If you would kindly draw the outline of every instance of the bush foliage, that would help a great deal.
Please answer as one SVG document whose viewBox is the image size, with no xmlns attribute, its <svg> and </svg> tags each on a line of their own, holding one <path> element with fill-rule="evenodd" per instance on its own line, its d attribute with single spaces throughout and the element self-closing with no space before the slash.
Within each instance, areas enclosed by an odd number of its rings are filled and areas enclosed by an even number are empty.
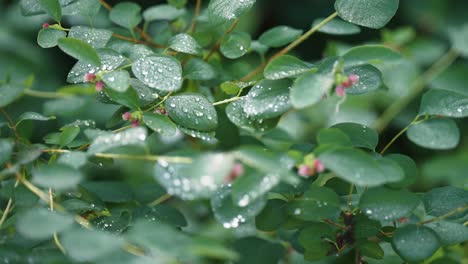
<svg viewBox="0 0 468 264">
<path fill-rule="evenodd" d="M 468 237 L 467 148 L 463 146 L 468 110 L 468 87 L 466 83 L 468 48 L 468 24 L 458 23 L 446 30 L 422 33 L 410 27 L 383 29 L 399 11 L 399 0 L 348 0 L 322 1 L 332 12 L 310 20 L 311 27 L 305 30 L 286 25 L 276 25 L 255 36 L 246 24 L 255 24 L 256 0 L 170 0 L 156 5 L 120 1 L 110 4 L 101 0 L 22 0 L 13 8 L 2 12 L 14 22 L 0 26 L 1 58 L 8 58 L 7 65 L 1 63 L 0 98 L 0 206 L 0 262 L 9 263 L 431 263 L 462 263 Z M 20 23 L 35 23 L 37 29 L 45 21 L 37 33 L 37 43 L 41 48 L 59 50 L 74 60 L 74 65 L 67 66 L 67 59 L 55 60 L 49 50 L 34 54 L 34 47 L 10 34 Z M 324 35 L 329 41 L 321 59 L 306 59 L 295 49 L 313 35 Z M 359 34 L 373 34 L 381 29 L 382 38 L 360 43 L 335 41 L 350 35 L 359 41 Z M 68 85 L 60 86 L 65 77 Z"/>
</svg>

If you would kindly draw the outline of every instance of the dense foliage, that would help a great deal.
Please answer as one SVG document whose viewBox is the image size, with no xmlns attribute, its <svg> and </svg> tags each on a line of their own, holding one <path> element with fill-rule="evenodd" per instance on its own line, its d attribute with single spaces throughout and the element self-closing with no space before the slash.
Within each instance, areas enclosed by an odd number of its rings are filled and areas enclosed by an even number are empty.
<svg viewBox="0 0 468 264">
<path fill-rule="evenodd" d="M 437 32 L 437 39 L 426 31 L 423 36 L 412 28 L 382 29 L 382 39 L 359 44 L 336 41 L 337 37 L 374 32 L 386 26 L 399 10 L 399 0 L 335 0 L 333 12 L 320 18 L 311 17 L 311 29 L 303 30 L 278 24 L 255 37 L 242 22 L 254 24 L 255 0 L 171 0 L 155 5 L 120 1 L 110 4 L 102 0 L 22 0 L 17 4 L 23 16 L 14 8 L 3 13 L 19 23 L 36 23 L 38 45 L 44 49 L 57 48 L 76 62 L 69 70 L 65 60 L 54 60 L 48 51 L 36 54 L 31 47 L 8 33 L 9 24 L 0 26 L 1 69 L 0 82 L 0 263 L 320 263 L 460 263 L 466 260 L 466 242 L 468 238 L 468 196 L 466 126 L 468 111 L 468 86 L 466 82 L 468 51 L 468 24 L 459 23 Z M 331 38 L 320 60 L 303 59 L 294 51 L 314 34 Z M 66 87 L 49 80 L 63 78 L 64 68 L 68 73 Z M 402 139 L 418 151 L 408 151 L 405 144 L 395 147 Z M 428 177 L 420 179 L 421 166 Z M 334 5 L 329 1 L 320 1 L 322 5 Z M 30 70 L 36 64 L 40 70 Z"/>
</svg>

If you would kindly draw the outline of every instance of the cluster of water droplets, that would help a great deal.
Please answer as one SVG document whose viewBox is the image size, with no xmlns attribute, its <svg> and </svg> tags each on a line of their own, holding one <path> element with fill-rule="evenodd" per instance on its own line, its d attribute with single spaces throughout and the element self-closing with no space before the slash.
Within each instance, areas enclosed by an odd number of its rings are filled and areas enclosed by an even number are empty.
<svg viewBox="0 0 468 264">
<path fill-rule="evenodd" d="M 303 62 L 296 59 L 293 61 L 288 60 L 286 66 L 283 65 L 284 58 L 278 58 L 276 64 L 273 60 L 270 67 L 265 70 L 265 77 L 271 80 L 276 80 L 288 78 L 296 76 L 310 70 L 310 67 Z"/>
<path fill-rule="evenodd" d="M 183 133 L 192 137 L 193 138 L 201 139 L 207 143 L 212 144 L 216 144 L 218 141 L 215 136 L 215 132 L 204 132 L 186 128 L 179 126 L 179 130 L 183 132 Z"/>
<path fill-rule="evenodd" d="M 137 78 L 145 84 L 152 88 L 154 88 L 165 91 L 174 91 L 179 90 L 182 84 L 182 71 L 181 66 L 179 62 L 173 58 L 165 56 L 155 56 L 157 55 L 141 58 L 132 64 L 132 70 L 136 78 Z"/>
<path fill-rule="evenodd" d="M 264 132 L 271 128 L 270 123 L 261 118 L 260 119 L 256 119 L 253 117 L 248 116 L 244 109 L 245 98 L 241 98 L 240 100 L 233 102 L 228 105 L 226 109 L 226 113 L 230 121 L 239 127 L 246 130 L 250 132 L 255 132 L 257 131 Z"/>
<path fill-rule="evenodd" d="M 134 128 L 131 128 L 127 130 L 117 133 L 107 133 L 99 136 L 95 138 L 88 149 L 88 153 L 93 154 L 106 151 L 111 148 L 129 145 L 136 145 L 144 143 L 147 137 L 147 130 L 142 127 L 138 127 Z"/>
<path fill-rule="evenodd" d="M 211 2 L 209 8 L 210 14 L 214 15 L 214 16 L 230 20 L 237 18 L 241 14 L 252 7 L 256 0 L 220 0 Z"/>
<path fill-rule="evenodd" d="M 290 86 L 286 86 L 289 82 L 274 83 L 278 81 L 272 81 L 266 80 L 254 86 L 249 92 L 247 96 L 243 107 L 245 113 L 249 116 L 257 117 L 260 116 L 264 118 L 273 118 L 279 116 L 288 110 L 291 106 L 290 100 L 289 93 Z"/>
<path fill-rule="evenodd" d="M 280 182 L 280 175 L 276 173 L 269 173 L 265 175 L 261 174 L 253 175 L 247 175 L 244 177 L 254 177 L 257 179 L 256 184 L 247 190 L 245 192 L 240 198 L 235 201 L 239 207 L 245 207 L 249 205 L 251 201 L 253 201 L 263 196 L 267 193 Z"/>
<path fill-rule="evenodd" d="M 73 122 L 66 125 L 64 126 L 66 127 L 71 126 L 83 128 L 95 128 L 96 126 L 96 122 L 93 120 L 84 120 L 78 119 Z"/>
<path fill-rule="evenodd" d="M 76 63 L 68 74 L 67 81 L 71 83 L 80 83 L 84 82 L 84 76 L 88 73 L 95 74 L 101 71 L 111 71 L 115 69 L 121 65 L 126 59 L 125 57 L 114 51 L 110 50 L 99 50 L 98 54 L 101 60 L 101 67 L 97 67 L 91 64 L 85 62 L 79 61 Z"/>
<path fill-rule="evenodd" d="M 186 94 L 184 95 L 172 96 L 165 102 L 166 109 L 170 117 L 185 127 L 191 129 L 206 131 L 210 131 L 216 129 L 217 125 L 217 115 L 216 111 L 210 102 L 205 98 L 197 94 Z M 196 136 L 196 132 L 192 134 Z"/>
<path fill-rule="evenodd" d="M 105 47 L 112 35 L 112 32 L 108 30 L 104 29 L 100 29 L 92 28 L 84 26 L 75 26 L 71 28 L 69 33 L 69 37 L 79 39 L 91 45 L 92 47 L 96 49 Z"/>
<path fill-rule="evenodd" d="M 176 51 L 184 53 L 196 55 L 200 54 L 201 50 L 201 46 L 198 43 L 193 37 L 188 34 L 184 33 L 181 33 L 176 35 L 169 40 L 169 44 L 170 48 Z"/>
</svg>

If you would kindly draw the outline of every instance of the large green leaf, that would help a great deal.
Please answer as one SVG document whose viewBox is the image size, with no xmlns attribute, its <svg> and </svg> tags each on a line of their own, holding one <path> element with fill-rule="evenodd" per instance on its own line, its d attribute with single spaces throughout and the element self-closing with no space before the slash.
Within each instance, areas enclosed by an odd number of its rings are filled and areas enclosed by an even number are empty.
<svg viewBox="0 0 468 264">
<path fill-rule="evenodd" d="M 419 113 L 422 115 L 437 115 L 458 118 L 462 118 L 468 116 L 468 95 L 460 93 L 453 91 L 432 89 L 425 93 L 422 99 Z"/>
<path fill-rule="evenodd" d="M 324 219 L 334 219 L 339 214 L 340 208 L 340 201 L 339 197 L 332 189 L 325 187 L 310 186 L 308 190 L 300 197 L 296 198 L 288 204 L 288 210 L 289 214 L 297 218 L 307 221 L 316 221 L 320 222 Z"/>
<path fill-rule="evenodd" d="M 99 29 L 83 26 L 75 26 L 70 29 L 68 37 L 78 39 L 90 45 L 95 49 L 104 48 L 109 41 L 112 35 L 112 31 L 105 29 Z M 102 54 L 97 53 L 100 55 Z M 104 65 L 104 60 L 103 63 Z"/>
<path fill-rule="evenodd" d="M 399 5 L 399 0 L 337 0 L 335 3 L 335 8 L 338 13 L 340 17 L 349 22 L 366 27 L 377 29 L 384 27 L 391 19 L 395 15 Z"/>
<path fill-rule="evenodd" d="M 231 103 L 226 107 L 226 113 L 230 121 L 240 128 L 249 132 L 250 133 L 262 133 L 272 129 L 276 126 L 278 122 L 278 118 L 265 120 L 263 119 L 257 119 L 247 115 L 244 110 L 245 97 L 239 100 Z"/>
<path fill-rule="evenodd" d="M 66 32 L 64 31 L 59 30 L 51 28 L 44 28 L 39 31 L 37 39 L 37 44 L 43 48 L 50 48 L 54 47 L 58 45 L 58 39 L 66 37 Z"/>
<path fill-rule="evenodd" d="M 145 113 L 143 116 L 143 120 L 146 125 L 151 129 L 154 131 L 166 136 L 171 136 L 175 135 L 177 131 L 176 126 L 166 115 L 151 113 Z"/>
<path fill-rule="evenodd" d="M 319 31 L 320 32 L 333 35 L 348 35 L 357 34 L 361 32 L 361 29 L 357 26 L 351 23 L 344 21 L 343 20 L 339 18 L 335 18 L 320 28 Z M 324 20 L 324 18 L 318 18 L 313 21 L 312 27 L 316 26 Z"/>
<path fill-rule="evenodd" d="M 449 119 L 431 119 L 415 125 L 413 125 L 408 129 L 407 134 L 408 138 L 414 143 L 422 147 L 433 149 L 438 149 L 442 150 L 455 148 L 458 144 L 460 140 L 460 133 L 459 129 L 457 125 L 453 120 Z"/>
<path fill-rule="evenodd" d="M 441 243 L 445 245 L 452 245 L 468 241 L 468 228 L 464 225 L 459 223 L 442 220 L 430 223 L 425 225 L 430 228 L 437 233 Z"/>
<path fill-rule="evenodd" d="M 256 0 L 213 0 L 209 2 L 208 10 L 208 14 L 211 20 L 215 23 L 220 23 L 235 19 L 247 11 L 255 4 Z"/>
<path fill-rule="evenodd" d="M 326 94 L 330 91 L 334 83 L 334 75 L 327 73 L 316 73 L 310 72 L 302 75 L 295 81 L 290 91 L 291 103 L 296 108 L 303 108 L 311 106 L 319 102 L 323 97 Z"/>
<path fill-rule="evenodd" d="M 401 257 L 405 260 L 411 262 L 419 262 L 424 260 L 432 256 L 437 250 L 440 246 L 440 243 L 436 233 L 430 229 L 424 226 L 408 225 L 407 226 L 397 229 L 393 236 L 392 242 L 392 246 L 396 252 Z"/>
<path fill-rule="evenodd" d="M 165 108 L 170 118 L 183 127 L 189 128 L 200 131 L 212 131 L 216 129 L 218 125 L 218 120 L 216 111 L 213 105 L 202 95 L 193 93 L 187 93 L 169 97 L 165 103 Z"/>
<path fill-rule="evenodd" d="M 155 55 L 142 58 L 133 63 L 132 68 L 135 77 L 150 87 L 164 91 L 175 91 L 180 89 L 182 85 L 182 69 L 179 61 L 172 57 L 160 55 Z"/>
<path fill-rule="evenodd" d="M 367 148 L 374 151 L 378 144 L 378 135 L 376 131 L 366 126 L 354 123 L 340 123 L 331 127 L 336 128 L 342 131 L 348 136 L 352 143 L 354 147 L 358 147 Z"/>
<path fill-rule="evenodd" d="M 111 10 L 109 14 L 109 17 L 111 21 L 118 25 L 126 28 L 131 30 L 135 27 L 141 22 L 142 18 L 140 13 L 142 8 L 137 4 L 132 2 L 122 2 L 115 5 Z"/>
<path fill-rule="evenodd" d="M 282 55 L 270 61 L 265 68 L 264 73 L 265 78 L 272 80 L 282 79 L 296 76 L 307 71 L 311 70 L 311 66 L 297 58 L 289 55 Z"/>
<path fill-rule="evenodd" d="M 304 31 L 287 26 L 277 26 L 273 28 L 266 31 L 259 37 L 258 41 L 262 44 L 271 47 L 280 47 L 290 43 L 297 39 Z"/>
<path fill-rule="evenodd" d="M 55 164 L 43 165 L 33 169 L 32 174 L 33 175 L 32 182 L 42 187 L 51 188 L 55 190 L 62 191 L 74 188 L 81 181 L 83 177 L 82 173 L 78 170 L 70 166 L 63 164 L 59 164 Z"/>
<path fill-rule="evenodd" d="M 123 70 L 120 70 L 116 71 L 108 72 L 102 75 L 102 79 L 108 88 L 112 89 L 118 92 L 125 92 L 128 88 L 130 85 L 130 77 L 127 71 Z"/>
<path fill-rule="evenodd" d="M 437 216 L 441 216 L 459 208 L 466 207 L 468 203 L 468 191 L 463 189 L 450 186 L 445 187 L 435 188 L 428 192 L 424 196 L 424 206 L 428 215 Z M 455 219 L 460 218 L 466 216 L 468 213 L 466 210 L 459 213 L 450 216 L 448 219 Z"/>
<path fill-rule="evenodd" d="M 90 63 L 96 66 L 100 66 L 101 61 L 95 49 L 90 45 L 78 39 L 74 38 L 62 38 L 58 40 L 58 44 L 59 48 L 63 50 L 67 54 L 71 56 L 80 61 Z"/>
<path fill-rule="evenodd" d="M 364 64 L 359 66 L 349 67 L 345 69 L 345 74 L 349 76 L 349 75 L 353 74 L 359 76 L 359 80 L 348 89 L 346 89 L 346 94 L 361 94 L 378 90 L 378 89 L 383 87 L 383 79 L 382 74 L 377 68 L 373 66 L 368 64 Z"/>
<path fill-rule="evenodd" d="M 23 213 L 18 217 L 17 226 L 16 226 L 19 233 L 28 238 L 35 239 L 44 239 L 51 238 L 54 233 L 64 231 L 72 225 L 74 221 L 72 216 L 50 211 L 50 210 L 43 208 L 33 208 L 28 210 Z"/>
<path fill-rule="evenodd" d="M 201 53 L 201 47 L 198 43 L 195 38 L 188 34 L 182 33 L 176 35 L 169 40 L 169 47 L 174 50 L 180 52 L 189 54 L 198 55 Z"/>
<path fill-rule="evenodd" d="M 216 70 L 208 63 L 202 60 L 197 58 L 193 58 L 188 61 L 184 68 L 184 74 L 186 79 L 193 80 L 210 80 L 215 78 L 217 74 Z"/>
<path fill-rule="evenodd" d="M 288 111 L 291 107 L 289 96 L 289 89 L 291 82 L 288 80 L 262 80 L 255 85 L 249 92 L 246 97 L 244 104 L 244 110 L 247 115 L 259 119 L 267 119 L 277 117 Z"/>
<path fill-rule="evenodd" d="M 396 191 L 380 187 L 382 188 L 375 188 L 367 190 L 361 197 L 359 203 L 361 210 L 371 219 L 383 221 L 392 221 L 410 215 L 413 210 L 421 203 L 417 195 L 406 191 Z"/>
<path fill-rule="evenodd" d="M 49 16 L 57 22 L 60 22 L 62 17 L 62 11 L 61 6 L 59 0 L 38 0 L 39 3 Z"/>
<path fill-rule="evenodd" d="M 121 132 L 115 133 L 106 132 L 96 137 L 92 142 L 88 149 L 88 154 L 92 155 L 98 153 L 107 151 L 113 148 L 129 145 L 141 145 L 145 141 L 147 137 L 147 133 L 146 129 L 141 127 L 131 128 Z"/>
</svg>

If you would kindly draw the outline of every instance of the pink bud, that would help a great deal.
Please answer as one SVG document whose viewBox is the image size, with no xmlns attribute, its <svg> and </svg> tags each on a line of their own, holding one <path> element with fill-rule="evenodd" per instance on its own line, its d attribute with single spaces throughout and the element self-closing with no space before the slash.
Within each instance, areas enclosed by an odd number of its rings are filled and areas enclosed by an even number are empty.
<svg viewBox="0 0 468 264">
<path fill-rule="evenodd" d="M 320 160 L 316 159 L 314 162 L 314 168 L 317 173 L 321 173 L 325 170 L 325 166 L 324 165 Z"/>
<path fill-rule="evenodd" d="M 166 114 L 166 110 L 163 108 L 159 108 L 157 109 L 156 110 L 155 108 L 154 113 L 162 114 L 160 115 L 165 115 Z"/>
<path fill-rule="evenodd" d="M 122 119 L 126 121 L 129 121 L 132 117 L 130 112 L 126 112 L 122 115 Z"/>
<path fill-rule="evenodd" d="M 349 79 L 345 81 L 343 81 L 341 85 L 345 88 L 348 88 L 352 86 L 353 84 L 353 82 Z"/>
<path fill-rule="evenodd" d="M 104 89 L 104 83 L 100 81 L 98 81 L 97 83 L 96 81 L 95 87 L 96 91 L 100 92 L 101 91 Z"/>
<path fill-rule="evenodd" d="M 244 173 L 244 168 L 242 164 L 240 163 L 235 163 L 230 172 L 226 178 L 225 177 L 225 182 L 228 183 L 232 182 L 239 177 Z"/>
<path fill-rule="evenodd" d="M 49 23 L 43 23 L 42 28 L 48 28 L 50 26 Z"/>
<path fill-rule="evenodd" d="M 92 73 L 89 73 L 85 74 L 85 75 L 83 79 L 84 79 L 84 82 L 91 82 L 95 80 L 96 79 L 96 75 Z"/>
<path fill-rule="evenodd" d="M 298 170 L 298 174 L 302 177 L 306 178 L 312 176 L 314 174 L 314 170 L 311 167 L 304 164 L 303 164 L 299 166 Z"/>
<path fill-rule="evenodd" d="M 338 97 L 344 97 L 346 93 L 345 92 L 345 87 L 341 85 L 340 85 L 336 87 L 335 92 Z"/>
<path fill-rule="evenodd" d="M 132 120 L 131 126 L 134 127 L 138 127 L 139 125 L 139 121 L 138 120 L 134 120 L 133 122 Z"/>
<path fill-rule="evenodd" d="M 353 74 L 351 74 L 348 76 L 349 82 L 350 80 L 353 85 L 357 82 L 358 82 L 360 78 L 359 75 Z"/>
</svg>

